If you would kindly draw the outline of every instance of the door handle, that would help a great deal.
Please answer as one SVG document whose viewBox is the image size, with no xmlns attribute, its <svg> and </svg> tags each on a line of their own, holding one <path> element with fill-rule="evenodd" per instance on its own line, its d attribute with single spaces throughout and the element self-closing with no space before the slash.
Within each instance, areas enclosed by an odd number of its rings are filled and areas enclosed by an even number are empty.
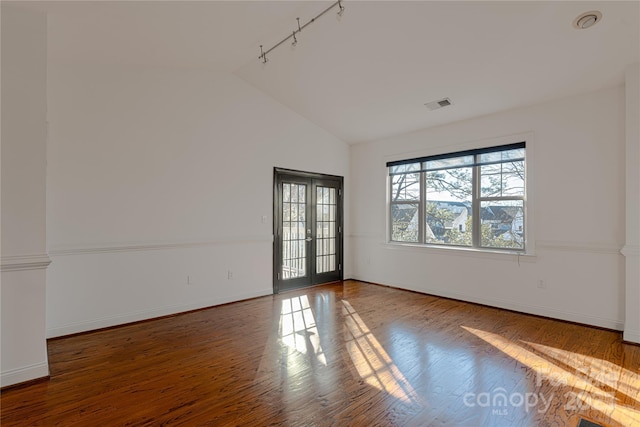
<svg viewBox="0 0 640 427">
<path fill-rule="evenodd" d="M 311 242 L 313 240 L 311 239 L 313 238 L 309 237 L 305 239 L 307 242 Z"/>
</svg>

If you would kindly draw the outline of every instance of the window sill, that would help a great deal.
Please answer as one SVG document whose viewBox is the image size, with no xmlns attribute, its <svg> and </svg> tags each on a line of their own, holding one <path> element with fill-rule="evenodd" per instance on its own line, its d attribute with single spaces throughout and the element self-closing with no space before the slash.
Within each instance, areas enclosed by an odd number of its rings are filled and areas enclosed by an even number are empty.
<svg viewBox="0 0 640 427">
<path fill-rule="evenodd" d="M 414 253 L 422 251 L 432 253 L 448 255 L 461 256 L 500 260 L 515 260 L 519 262 L 536 262 L 537 256 L 533 253 L 527 253 L 505 250 L 501 250 L 481 249 L 465 247 L 446 246 L 411 243 L 405 243 L 389 241 L 381 244 L 387 249 L 413 252 Z"/>
</svg>

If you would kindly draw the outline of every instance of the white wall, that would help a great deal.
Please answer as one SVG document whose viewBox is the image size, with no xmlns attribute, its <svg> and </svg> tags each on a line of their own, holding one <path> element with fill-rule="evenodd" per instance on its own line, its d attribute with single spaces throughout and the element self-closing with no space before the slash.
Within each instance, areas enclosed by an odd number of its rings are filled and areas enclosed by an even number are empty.
<svg viewBox="0 0 640 427">
<path fill-rule="evenodd" d="M 626 242 L 622 252 L 625 256 L 625 299 L 626 305 L 625 316 L 624 339 L 631 342 L 640 343 L 640 64 L 634 64 L 626 69 L 625 90 L 626 118 L 625 122 L 626 150 L 625 148 L 626 172 Z"/>
<path fill-rule="evenodd" d="M 121 66 L 67 65 L 50 60 L 48 78 L 48 117 L 49 121 L 47 218 L 49 249 L 53 261 L 49 271 L 47 301 L 47 334 L 51 337 L 272 293 L 272 179 L 274 166 L 345 176 L 348 184 L 348 146 L 229 73 L 152 69 Z"/>
<path fill-rule="evenodd" d="M 583 95 L 354 146 L 351 151 L 351 226 L 353 274 L 356 278 L 378 283 L 610 328 L 622 329 L 624 317 L 624 263 L 620 251 L 625 239 L 624 211 L 625 201 L 624 155 L 625 149 L 625 104 L 623 87 L 616 87 Z M 449 151 L 499 137 L 530 132 L 533 138 L 528 141 L 530 202 L 533 216 L 531 225 L 535 228 L 535 256 L 517 257 L 513 255 L 489 255 L 455 250 L 400 247 L 386 243 L 386 160 Z M 546 289 L 537 288 L 538 280 L 545 280 Z"/>
<path fill-rule="evenodd" d="M 47 54 L 46 33 L 46 16 L 22 10 L 3 2 L 1 6 L 1 52 L 2 67 L 1 84 L 2 88 L 1 101 L 2 116 L 1 131 L 1 201 L 2 207 L 1 230 L 1 256 L 2 262 L 0 294 L 1 304 L 1 370 L 0 385 L 5 386 L 49 375 L 45 337 L 45 269 L 50 262 L 46 253 L 45 210 L 46 186 L 46 67 Z"/>
</svg>

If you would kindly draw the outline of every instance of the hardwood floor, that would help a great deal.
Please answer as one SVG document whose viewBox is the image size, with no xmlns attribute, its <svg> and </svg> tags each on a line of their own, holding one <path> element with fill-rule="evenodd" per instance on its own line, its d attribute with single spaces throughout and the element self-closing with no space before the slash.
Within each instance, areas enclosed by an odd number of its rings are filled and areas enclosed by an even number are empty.
<svg viewBox="0 0 640 427">
<path fill-rule="evenodd" d="M 252 426 L 272 425 L 303 426 L 576 426 L 580 416 L 608 426 L 640 426 L 640 347 L 622 343 L 619 333 L 352 281 L 346 281 L 227 305 L 171 317 L 49 341 L 50 380 L 1 391 L 1 426 L 118 426 L 125 425 Z"/>
</svg>

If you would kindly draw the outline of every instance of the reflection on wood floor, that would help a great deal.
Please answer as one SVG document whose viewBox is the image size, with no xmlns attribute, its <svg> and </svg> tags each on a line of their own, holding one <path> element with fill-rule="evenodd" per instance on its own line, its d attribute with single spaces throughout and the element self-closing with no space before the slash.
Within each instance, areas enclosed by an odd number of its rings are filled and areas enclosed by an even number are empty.
<svg viewBox="0 0 640 427">
<path fill-rule="evenodd" d="M 196 425 L 387 426 L 576 426 L 580 416 L 608 426 L 640 426 L 640 346 L 623 344 L 619 333 L 353 281 L 346 281 L 227 305 L 171 317 L 50 341 L 48 345 L 51 370 L 51 380 L 3 390 L 1 398 L 1 426 L 64 425 Z"/>
</svg>

